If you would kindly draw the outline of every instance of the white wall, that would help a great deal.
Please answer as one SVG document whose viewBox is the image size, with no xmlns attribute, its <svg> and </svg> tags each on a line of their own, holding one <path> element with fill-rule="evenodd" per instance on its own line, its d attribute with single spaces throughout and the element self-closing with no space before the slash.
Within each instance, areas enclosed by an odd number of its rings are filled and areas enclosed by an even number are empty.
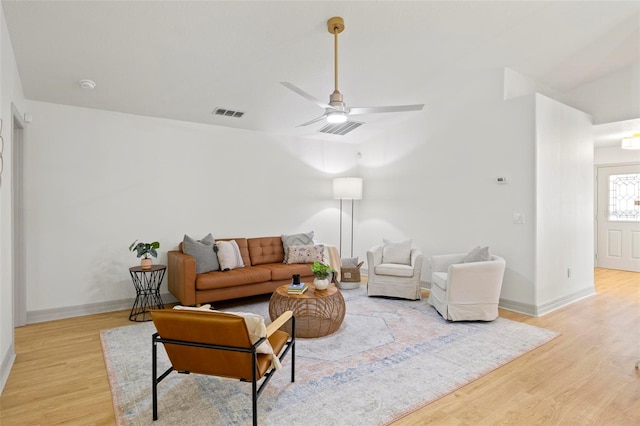
<svg viewBox="0 0 640 426">
<path fill-rule="evenodd" d="M 619 147 L 605 147 L 601 148 L 594 149 L 594 165 L 600 165 L 621 164 L 628 163 L 635 163 L 640 162 L 640 150 L 624 150 Z"/>
<path fill-rule="evenodd" d="M 449 75 L 432 85 L 424 114 L 362 145 L 361 170 L 365 180 L 364 199 L 359 213 L 358 254 L 363 257 L 368 248 L 381 242 L 383 238 L 398 239 L 411 238 L 423 251 L 426 259 L 435 254 L 468 252 L 477 245 L 488 245 L 491 251 L 506 258 L 507 268 L 501 297 L 517 305 L 532 306 L 534 295 L 534 105 L 532 95 L 503 101 L 503 69 Z M 512 222 L 514 212 L 525 213 L 526 223 L 518 226 Z M 423 280 L 431 280 L 428 260 L 423 269 Z M 509 183 L 503 186 L 496 183 L 496 177 L 507 177 Z"/>
<path fill-rule="evenodd" d="M 107 310 L 109 303 L 135 296 L 128 269 L 140 262 L 127 248 L 134 239 L 159 240 L 161 247 L 157 263 L 166 263 L 166 251 L 176 248 L 185 233 L 199 238 L 211 231 L 215 237 L 268 236 L 314 230 L 318 240 L 334 244 L 338 241 L 338 204 L 332 198 L 332 176 L 348 174 L 354 166 L 355 146 L 337 143 L 299 140 L 247 131 L 37 102 L 29 102 L 33 120 L 28 129 L 26 153 L 25 212 L 27 259 L 27 299 L 28 323 L 61 313 L 55 310 L 89 305 Z"/>
<path fill-rule="evenodd" d="M 0 6 L 0 117 L 3 123 L 1 134 L 4 140 L 4 147 L 2 154 L 4 167 L 0 179 L 0 325 L 0 391 L 3 389 L 15 356 L 14 345 L 13 297 L 12 250 L 12 162 L 13 148 L 11 139 L 12 117 L 11 103 L 15 103 L 18 108 L 24 111 L 24 97 L 12 47 L 7 30 L 3 9 Z"/>
<path fill-rule="evenodd" d="M 536 263 L 536 314 L 544 313 L 577 299 L 594 293 L 593 268 L 594 241 L 593 228 L 594 219 L 593 208 L 593 127 L 589 115 L 542 95 L 536 95 Z"/>
<path fill-rule="evenodd" d="M 636 61 L 625 68 L 609 74 L 601 78 L 577 87 L 563 95 L 559 100 L 566 104 L 590 113 L 594 124 L 608 123 L 640 118 L 640 63 L 637 59 Z"/>
</svg>

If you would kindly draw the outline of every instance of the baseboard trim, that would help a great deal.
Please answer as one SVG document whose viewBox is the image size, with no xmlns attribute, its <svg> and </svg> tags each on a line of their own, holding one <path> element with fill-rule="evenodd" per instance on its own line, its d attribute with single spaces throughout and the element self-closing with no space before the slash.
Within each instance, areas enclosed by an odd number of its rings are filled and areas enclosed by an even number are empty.
<svg viewBox="0 0 640 426">
<path fill-rule="evenodd" d="M 514 312 L 515 312 L 531 316 L 536 316 L 536 309 L 535 305 L 524 303 L 506 299 L 500 298 L 499 301 L 499 308 Z"/>
<path fill-rule="evenodd" d="M 16 358 L 13 338 L 11 344 L 3 357 L 2 361 L 0 365 L 0 395 L 3 391 L 5 386 L 14 363 Z"/>
<path fill-rule="evenodd" d="M 587 288 L 563 297 L 551 301 L 538 306 L 530 304 L 523 303 L 501 298 L 499 301 L 499 307 L 503 309 L 531 316 L 538 317 L 542 316 L 586 298 L 597 294 L 593 288 Z"/>
<path fill-rule="evenodd" d="M 124 310 L 130 310 L 136 298 L 130 298 L 113 301 L 101 302 L 89 304 L 33 311 L 27 311 L 27 324 L 43 322 L 81 316 L 115 311 Z M 160 295 L 164 303 L 174 303 L 178 301 L 169 293 Z"/>
<path fill-rule="evenodd" d="M 574 293 L 554 300 L 538 306 L 537 312 L 537 316 L 541 316 L 586 298 L 597 294 L 594 288 L 587 288 Z"/>
</svg>

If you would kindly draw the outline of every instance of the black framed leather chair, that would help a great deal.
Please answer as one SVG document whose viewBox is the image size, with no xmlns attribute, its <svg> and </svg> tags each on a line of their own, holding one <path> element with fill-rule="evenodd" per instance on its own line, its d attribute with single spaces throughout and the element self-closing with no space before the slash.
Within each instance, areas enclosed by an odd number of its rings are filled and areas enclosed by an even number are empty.
<svg viewBox="0 0 640 426">
<path fill-rule="evenodd" d="M 256 336 L 256 327 L 248 327 L 244 316 L 212 311 L 184 310 L 168 310 L 152 310 L 151 315 L 157 331 L 152 338 L 152 375 L 153 421 L 158 419 L 157 399 L 157 385 L 174 370 L 180 373 L 192 373 L 238 379 L 252 384 L 252 401 L 253 425 L 257 425 L 257 399 L 286 355 L 291 349 L 291 382 L 295 382 L 295 318 L 292 311 L 287 311 L 265 327 L 262 321 L 264 336 Z M 159 343 L 163 344 L 171 364 L 170 368 L 158 376 L 157 347 Z M 279 329 L 290 320 L 291 335 Z M 265 377 L 259 387 L 256 383 Z"/>
</svg>

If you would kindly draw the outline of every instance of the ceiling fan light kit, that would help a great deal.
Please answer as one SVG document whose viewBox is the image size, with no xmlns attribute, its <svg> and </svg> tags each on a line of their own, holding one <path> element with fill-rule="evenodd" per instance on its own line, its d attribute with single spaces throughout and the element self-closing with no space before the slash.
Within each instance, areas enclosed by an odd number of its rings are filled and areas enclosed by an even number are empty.
<svg viewBox="0 0 640 426">
<path fill-rule="evenodd" d="M 640 150 L 640 133 L 636 133 L 632 136 L 627 138 L 622 139 L 621 148 L 623 149 L 636 150 Z"/>
<path fill-rule="evenodd" d="M 326 116 L 327 122 L 332 124 L 343 123 L 347 121 L 347 116 L 344 112 L 336 111 L 329 111 Z"/>
<path fill-rule="evenodd" d="M 319 122 L 324 119 L 330 124 L 336 124 L 348 122 L 348 117 L 352 115 L 397 112 L 418 111 L 423 108 L 424 104 L 410 105 L 388 106 L 358 107 L 347 107 L 344 101 L 342 93 L 338 90 L 338 34 L 345 30 L 344 19 L 340 17 L 332 17 L 327 22 L 327 28 L 329 32 L 334 35 L 334 90 L 330 95 L 328 104 L 323 102 L 289 82 L 281 82 L 282 85 L 308 100 L 325 109 L 325 113 L 321 116 L 308 121 L 297 126 L 302 127 Z M 363 123 L 359 123 L 358 126 L 354 126 L 352 130 Z"/>
</svg>

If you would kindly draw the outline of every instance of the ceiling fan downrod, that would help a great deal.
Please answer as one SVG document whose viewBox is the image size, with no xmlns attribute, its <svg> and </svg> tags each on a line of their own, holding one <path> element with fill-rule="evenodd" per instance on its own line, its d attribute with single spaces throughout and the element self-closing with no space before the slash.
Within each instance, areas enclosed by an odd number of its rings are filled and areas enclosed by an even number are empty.
<svg viewBox="0 0 640 426">
<path fill-rule="evenodd" d="M 330 106 L 340 106 L 344 107 L 343 97 L 338 88 L 338 34 L 342 32 L 345 27 L 343 18 L 339 17 L 332 17 L 327 22 L 328 32 L 334 35 L 334 92 L 330 96 Z"/>
</svg>

